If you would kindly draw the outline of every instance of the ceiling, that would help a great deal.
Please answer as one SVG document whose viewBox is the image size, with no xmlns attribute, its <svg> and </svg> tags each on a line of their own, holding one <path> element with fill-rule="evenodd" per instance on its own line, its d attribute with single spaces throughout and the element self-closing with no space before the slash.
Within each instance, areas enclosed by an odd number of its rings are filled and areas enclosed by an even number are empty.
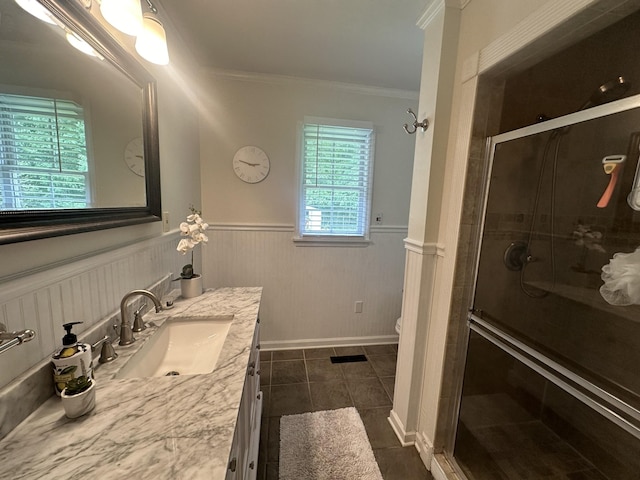
<svg viewBox="0 0 640 480">
<path fill-rule="evenodd" d="M 162 0 L 160 7 L 162 20 L 172 23 L 201 66 L 217 69 L 301 77 L 379 87 L 416 91 L 419 87 L 422 58 L 423 31 L 415 24 L 427 6 L 428 0 Z"/>
</svg>

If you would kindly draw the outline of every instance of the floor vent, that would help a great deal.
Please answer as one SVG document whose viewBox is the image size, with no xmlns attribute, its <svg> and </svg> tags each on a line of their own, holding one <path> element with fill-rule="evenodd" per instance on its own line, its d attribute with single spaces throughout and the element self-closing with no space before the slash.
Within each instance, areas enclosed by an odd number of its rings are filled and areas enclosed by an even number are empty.
<svg viewBox="0 0 640 480">
<path fill-rule="evenodd" d="M 367 361 L 367 358 L 363 355 L 344 355 L 342 356 L 331 356 L 330 358 L 332 363 L 343 363 L 362 362 Z"/>
</svg>

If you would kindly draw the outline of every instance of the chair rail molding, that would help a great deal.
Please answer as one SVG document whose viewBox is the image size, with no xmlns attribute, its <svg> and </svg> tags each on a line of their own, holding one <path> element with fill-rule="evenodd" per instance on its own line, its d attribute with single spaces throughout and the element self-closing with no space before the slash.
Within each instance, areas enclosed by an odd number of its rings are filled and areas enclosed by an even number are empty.
<svg viewBox="0 0 640 480">
<path fill-rule="evenodd" d="M 433 242 L 421 242 L 408 238 L 404 238 L 405 249 L 420 255 L 431 255 L 441 257 L 445 257 L 445 245 Z"/>
</svg>

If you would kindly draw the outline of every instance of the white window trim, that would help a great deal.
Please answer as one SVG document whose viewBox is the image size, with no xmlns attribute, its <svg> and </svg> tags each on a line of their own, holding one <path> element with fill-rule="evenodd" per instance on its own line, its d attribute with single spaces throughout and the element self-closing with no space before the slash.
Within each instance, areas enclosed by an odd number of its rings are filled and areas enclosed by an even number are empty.
<svg viewBox="0 0 640 480">
<path fill-rule="evenodd" d="M 375 154 L 375 131 L 373 122 L 338 119 L 325 117 L 305 116 L 302 122 L 297 122 L 296 175 L 297 180 L 296 201 L 296 214 L 295 235 L 292 240 L 296 246 L 320 246 L 351 247 L 365 247 L 372 243 L 370 237 L 374 166 Z M 366 208 L 364 235 L 318 235 L 302 234 L 300 230 L 302 206 L 303 156 L 303 143 L 304 139 L 303 128 L 305 124 L 323 124 L 354 128 L 371 129 L 372 133 L 371 158 L 369 164 L 369 177 Z"/>
</svg>

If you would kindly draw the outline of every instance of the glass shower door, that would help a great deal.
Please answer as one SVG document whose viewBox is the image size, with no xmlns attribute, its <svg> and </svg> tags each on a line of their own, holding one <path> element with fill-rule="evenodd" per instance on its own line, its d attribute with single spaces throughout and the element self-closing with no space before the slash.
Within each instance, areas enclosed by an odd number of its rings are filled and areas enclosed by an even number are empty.
<svg viewBox="0 0 640 480">
<path fill-rule="evenodd" d="M 469 478 L 556 478 L 637 479 L 640 471 L 640 253 L 640 194 L 635 202 L 640 136 L 640 111 L 635 100 L 622 106 L 607 106 L 599 111 L 570 116 L 584 121 L 553 122 L 554 129 L 538 125 L 496 136 L 492 141 L 490 169 L 473 306 L 469 321 L 471 328 L 454 456 Z"/>
</svg>

